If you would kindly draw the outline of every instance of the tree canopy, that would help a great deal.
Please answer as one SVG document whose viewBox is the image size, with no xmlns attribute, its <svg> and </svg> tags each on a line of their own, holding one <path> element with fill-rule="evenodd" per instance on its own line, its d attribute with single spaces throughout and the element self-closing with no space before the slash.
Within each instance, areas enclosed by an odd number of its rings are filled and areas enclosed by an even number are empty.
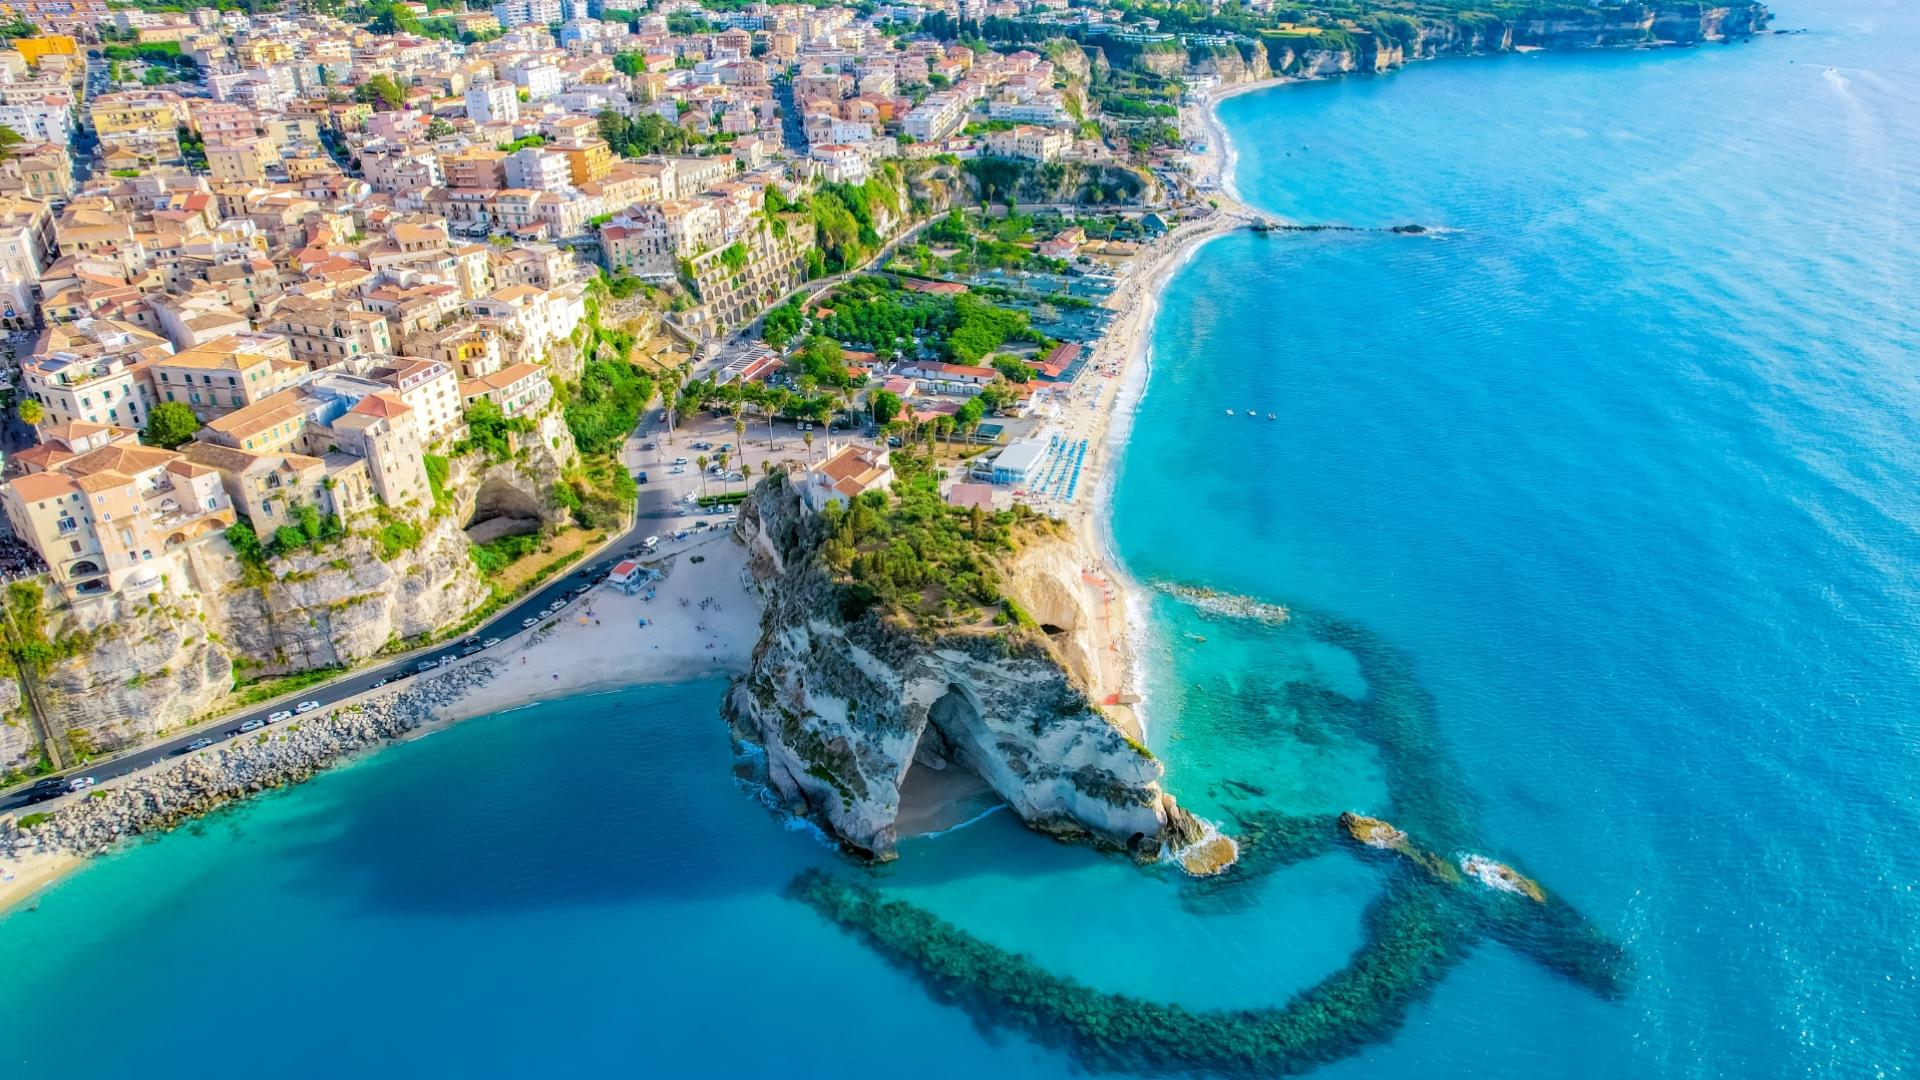
<svg viewBox="0 0 1920 1080">
<path fill-rule="evenodd" d="M 143 441 L 151 445 L 171 450 L 190 442 L 202 424 L 185 403 L 169 401 L 158 404 L 150 414 L 148 424 L 142 436 Z"/>
</svg>

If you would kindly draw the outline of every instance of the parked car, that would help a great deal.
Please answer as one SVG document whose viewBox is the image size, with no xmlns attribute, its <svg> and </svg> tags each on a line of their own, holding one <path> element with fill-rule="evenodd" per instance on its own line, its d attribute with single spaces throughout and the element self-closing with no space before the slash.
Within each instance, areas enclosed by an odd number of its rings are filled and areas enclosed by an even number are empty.
<svg viewBox="0 0 1920 1080">
<path fill-rule="evenodd" d="M 677 466 L 684 466 L 688 464 L 690 460 L 685 457 L 676 457 L 672 463 Z"/>
<path fill-rule="evenodd" d="M 641 449 L 644 451 L 656 450 L 656 442 L 649 441 L 642 444 Z"/>
<path fill-rule="evenodd" d="M 501 644 L 501 639 L 497 637 L 489 637 L 480 645 L 484 649 L 490 649 Z"/>
<path fill-rule="evenodd" d="M 652 535 L 647 537 L 643 542 L 642 547 L 649 551 L 657 548 L 660 542 L 660 537 L 656 535 Z"/>
<path fill-rule="evenodd" d="M 307 700 L 298 704 L 295 709 L 296 713 L 304 714 L 321 708 L 322 703 L 317 700 Z"/>
<path fill-rule="evenodd" d="M 430 659 L 419 661 L 415 668 L 421 672 L 433 670 L 438 664 L 435 660 Z"/>
<path fill-rule="evenodd" d="M 184 749 L 184 753 L 193 753 L 207 748 L 213 746 L 213 742 L 212 738 L 202 737 L 189 742 Z"/>
<path fill-rule="evenodd" d="M 259 730 L 266 726 L 264 721 L 256 718 L 245 721 L 241 724 L 238 730 L 242 733 L 246 733 Z"/>
<path fill-rule="evenodd" d="M 533 616 L 523 619 L 522 625 L 523 629 L 528 629 L 532 628 L 538 624 L 539 620 Z"/>
<path fill-rule="evenodd" d="M 96 778 L 84 775 L 71 777 L 67 782 L 66 789 L 70 792 L 78 792 L 94 786 L 96 782 Z"/>
<path fill-rule="evenodd" d="M 676 465 L 670 468 L 670 475 L 683 475 L 686 471 L 685 466 L 680 465 Z"/>
<path fill-rule="evenodd" d="M 281 710 L 271 713 L 267 719 L 267 723 L 275 723 L 291 719 L 293 715 L 291 711 Z"/>
<path fill-rule="evenodd" d="M 639 471 L 635 477 L 636 483 L 643 485 L 649 483 L 648 473 L 645 471 Z"/>
</svg>

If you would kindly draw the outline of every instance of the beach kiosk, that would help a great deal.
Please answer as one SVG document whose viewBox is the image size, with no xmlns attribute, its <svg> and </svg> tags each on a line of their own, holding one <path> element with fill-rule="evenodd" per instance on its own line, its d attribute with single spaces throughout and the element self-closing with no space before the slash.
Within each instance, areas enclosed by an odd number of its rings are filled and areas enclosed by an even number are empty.
<svg viewBox="0 0 1920 1080">
<path fill-rule="evenodd" d="M 608 579 L 609 583 L 619 588 L 626 595 L 635 595 L 654 578 L 653 572 L 643 567 L 637 560 L 623 560 L 612 569 Z"/>
</svg>

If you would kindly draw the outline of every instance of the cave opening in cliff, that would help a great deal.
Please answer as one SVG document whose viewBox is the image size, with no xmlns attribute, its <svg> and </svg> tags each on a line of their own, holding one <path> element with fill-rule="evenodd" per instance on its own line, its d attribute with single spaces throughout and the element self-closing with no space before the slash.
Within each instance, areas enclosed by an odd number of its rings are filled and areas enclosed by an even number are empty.
<svg viewBox="0 0 1920 1080">
<path fill-rule="evenodd" d="M 895 827 L 902 836 L 936 833 L 974 819 L 1004 802 L 972 765 L 965 748 L 981 725 L 980 708 L 964 690 L 953 684 L 929 709 L 929 717 L 900 788 L 900 808 Z"/>
<path fill-rule="evenodd" d="M 507 481 L 496 477 L 488 477 L 477 489 L 472 511 L 462 528 L 472 543 L 484 544 L 503 537 L 537 532 L 542 524 L 542 509 L 538 498 Z"/>
</svg>

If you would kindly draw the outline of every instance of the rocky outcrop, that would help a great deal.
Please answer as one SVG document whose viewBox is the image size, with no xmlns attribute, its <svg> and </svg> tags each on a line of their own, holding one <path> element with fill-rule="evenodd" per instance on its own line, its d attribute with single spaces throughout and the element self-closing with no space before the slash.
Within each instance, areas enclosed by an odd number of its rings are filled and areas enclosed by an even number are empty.
<svg viewBox="0 0 1920 1080">
<path fill-rule="evenodd" d="M 1273 75 L 1265 48 L 1251 47 L 1247 56 L 1240 48 L 1231 45 L 1195 47 L 1189 50 L 1187 63 L 1183 74 L 1189 77 L 1213 77 L 1223 86 L 1232 86 L 1264 80 Z"/>
<path fill-rule="evenodd" d="M 234 671 L 232 654 L 209 629 L 209 619 L 195 597 L 160 593 L 139 601 L 108 600 L 84 609 L 90 619 L 79 624 L 90 648 L 54 663 L 38 680 L 39 695 L 55 737 L 77 731 L 76 746 L 106 749 L 140 741 L 155 732 L 183 724 L 207 711 L 232 690 Z"/>
<path fill-rule="evenodd" d="M 1163 765 L 1089 701 L 1081 674 L 1044 631 L 1031 627 L 929 631 L 873 609 L 852 613 L 841 587 L 817 557 L 818 519 L 804 508 L 784 476 L 763 482 L 743 508 L 737 532 L 768 598 L 751 667 L 730 689 L 725 710 L 737 736 L 765 748 L 765 780 L 795 809 L 817 818 L 850 848 L 880 860 L 893 857 L 902 793 L 912 768 L 965 768 L 977 774 L 1033 828 L 1061 837 L 1085 839 L 1148 857 L 1198 841 L 1205 829 L 1160 788 Z M 1038 585 L 1064 565 L 1077 581 L 1079 560 L 1063 559 L 1059 548 L 1041 547 L 1033 564 L 1022 555 L 1009 571 L 1010 588 L 1051 606 L 1049 616 L 1072 620 L 1061 591 L 1049 593 Z"/>
</svg>

